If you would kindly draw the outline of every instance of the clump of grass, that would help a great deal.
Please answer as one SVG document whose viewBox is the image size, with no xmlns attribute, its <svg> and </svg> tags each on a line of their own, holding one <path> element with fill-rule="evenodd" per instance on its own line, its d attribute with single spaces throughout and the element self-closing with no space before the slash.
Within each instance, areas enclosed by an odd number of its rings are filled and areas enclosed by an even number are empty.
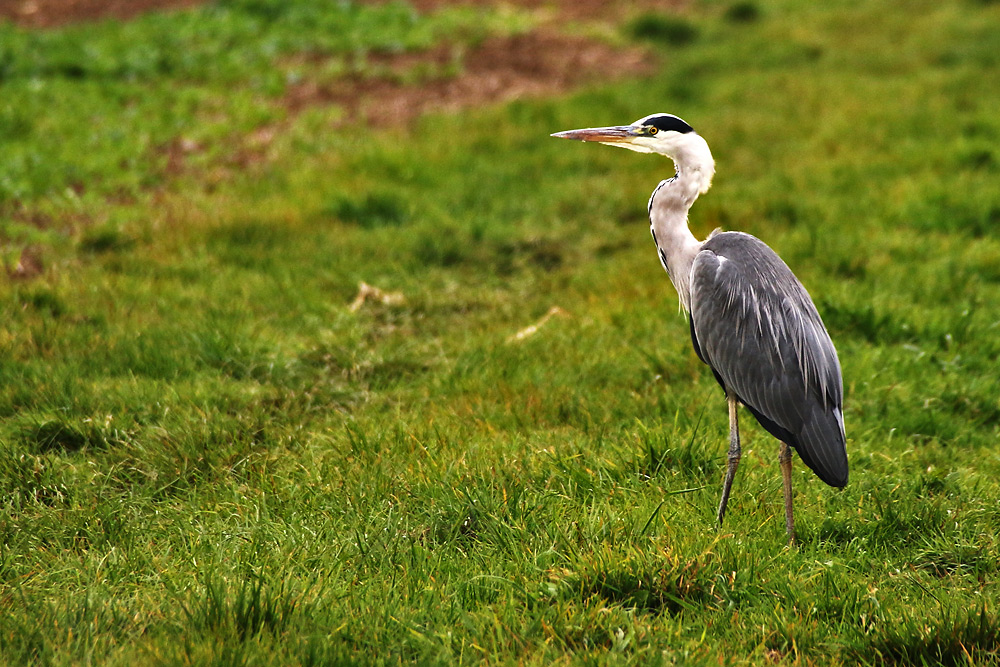
<svg viewBox="0 0 1000 667">
<path fill-rule="evenodd" d="M 78 423 L 64 418 L 52 418 L 21 428 L 20 440 L 33 451 L 42 454 L 51 452 L 72 453 L 85 449 L 101 449 L 117 445 L 127 441 L 129 434 L 90 418 L 85 418 Z"/>
<path fill-rule="evenodd" d="M 960 151 L 956 157 L 957 163 L 963 167 L 975 170 L 983 170 L 985 171 L 994 170 L 1000 162 L 997 157 L 993 149 L 988 147 L 971 147 Z"/>
<path fill-rule="evenodd" d="M 625 554 L 602 550 L 588 558 L 582 565 L 581 569 L 563 582 L 570 594 L 581 601 L 595 596 L 613 604 L 644 612 L 675 614 L 686 608 L 698 608 L 718 601 L 711 595 L 711 570 L 706 561 L 696 558 L 685 562 L 675 555 L 655 556 L 637 551 Z"/>
<path fill-rule="evenodd" d="M 568 253 L 565 242 L 555 239 L 534 238 L 525 240 L 500 241 L 494 244 L 494 260 L 497 271 L 503 274 L 510 274 L 521 268 L 530 267 L 540 268 L 544 271 L 553 271 L 562 266 Z"/>
<path fill-rule="evenodd" d="M 399 226 L 407 222 L 410 216 L 407 206 L 398 196 L 385 193 L 369 193 L 360 198 L 337 196 L 326 208 L 326 212 L 340 221 L 368 229 L 379 227 Z"/>
<path fill-rule="evenodd" d="M 729 6 L 726 10 L 724 16 L 729 21 L 735 23 L 750 23 L 758 20 L 761 15 L 761 11 L 758 5 L 753 2 L 746 1 L 744 2 L 737 2 Z"/>
<path fill-rule="evenodd" d="M 27 139 L 33 128 L 33 122 L 27 115 L 19 111 L 14 105 L 8 104 L 0 106 L 0 138 L 6 141 L 23 140 Z M 3 76 L 0 76 L 0 81 L 2 81 Z M 2 66 L 0 66 L 0 71 L 2 71 Z"/>
<path fill-rule="evenodd" d="M 838 333 L 843 337 L 858 337 L 872 343 L 903 342 L 920 338 L 920 332 L 906 322 L 902 322 L 892 313 L 880 310 L 870 303 L 862 305 L 836 303 L 829 299 L 820 298 L 818 307 L 825 323 L 830 330 Z"/>
<path fill-rule="evenodd" d="M 30 443 L 40 453 L 51 451 L 75 452 L 93 443 L 93 438 L 75 426 L 60 420 L 51 420 L 39 424 L 28 429 L 23 433 L 22 438 L 26 443 Z"/>
<path fill-rule="evenodd" d="M 936 577 L 947 577 L 969 575 L 981 580 L 988 575 L 996 572 L 998 568 L 997 559 L 995 555 L 985 553 L 978 546 L 971 544 L 955 544 L 946 542 L 940 546 L 932 544 L 915 556 L 914 563 L 916 567 L 926 571 Z"/>
<path fill-rule="evenodd" d="M 469 243 L 467 235 L 458 230 L 435 230 L 426 230 L 419 236 L 414 248 L 414 255 L 422 263 L 426 265 L 445 267 L 452 267 L 471 262 L 475 255 L 477 249 Z"/>
<path fill-rule="evenodd" d="M 135 240 L 118 229 L 106 227 L 87 230 L 79 242 L 79 246 L 81 250 L 88 253 L 99 254 L 123 251 L 134 246 Z"/>
<path fill-rule="evenodd" d="M 58 506 L 63 507 L 71 500 L 72 493 L 62 477 L 52 466 L 40 456 L 22 454 L 16 457 L 6 455 L 1 466 L 0 489 L 4 493 L 6 506 L 10 511 L 15 511 L 27 505 Z M 4 559 L 0 555 L 0 563 Z"/>
<path fill-rule="evenodd" d="M 40 286 L 36 286 L 26 289 L 20 296 L 20 300 L 23 305 L 29 307 L 35 311 L 46 315 L 52 318 L 57 319 L 61 317 L 68 312 L 68 307 L 62 298 L 50 288 Z"/>
<path fill-rule="evenodd" d="M 21 664 L 32 664 L 57 660 L 63 644 L 71 644 L 86 653 L 107 653 L 113 646 L 127 644 L 143 633 L 143 628 L 127 601 L 106 598 L 98 591 L 66 592 L 56 601 L 39 600 L 21 597 L 16 605 L 18 611 L 26 612 L 23 617 L 5 625 L 5 633 L 0 642 L 5 659 Z"/>
<path fill-rule="evenodd" d="M 886 619 L 871 639 L 853 650 L 856 657 L 867 662 L 894 665 L 938 665 L 945 667 L 993 662 L 1000 656 L 1000 623 L 985 603 L 971 609 L 961 609 L 949 604 L 942 608 L 938 616 L 929 616 L 907 612 L 900 618 Z"/>
<path fill-rule="evenodd" d="M 683 46 L 693 43 L 699 36 L 700 32 L 696 25 L 685 19 L 679 17 L 656 13 L 646 13 L 633 20 L 629 26 L 629 33 L 636 38 L 666 44 L 672 46 Z"/>
<path fill-rule="evenodd" d="M 636 449 L 637 459 L 625 465 L 644 478 L 654 478 L 666 472 L 678 474 L 694 483 L 712 479 L 718 471 L 718 466 L 713 456 L 706 450 L 704 440 L 699 434 L 700 421 L 689 437 L 683 440 L 679 438 L 673 439 L 645 429 L 640 432 Z"/>
<path fill-rule="evenodd" d="M 308 613 L 308 609 L 302 609 L 302 597 L 286 590 L 283 581 L 275 587 L 261 575 L 253 575 L 242 579 L 236 588 L 217 577 L 210 577 L 194 601 L 184 606 L 190 629 L 235 636 L 242 642 L 264 633 L 280 635 L 303 613 Z"/>
</svg>

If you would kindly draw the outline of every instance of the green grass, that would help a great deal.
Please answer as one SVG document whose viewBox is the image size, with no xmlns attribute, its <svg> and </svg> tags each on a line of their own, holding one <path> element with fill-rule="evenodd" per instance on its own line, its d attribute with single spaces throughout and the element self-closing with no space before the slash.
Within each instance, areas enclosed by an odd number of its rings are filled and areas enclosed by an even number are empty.
<svg viewBox="0 0 1000 667">
<path fill-rule="evenodd" d="M 44 262 L 42 275 L 3 283 L 0 300 L 0 662 L 11 664 L 817 664 L 995 664 L 1000 657 L 1000 459 L 999 336 L 1000 9 L 984 2 L 807 3 L 777 1 L 698 4 L 679 18 L 622 17 L 623 40 L 642 25 L 661 62 L 652 75 L 563 97 L 421 118 L 413 127 L 338 125 L 339 109 L 315 108 L 288 120 L 265 163 L 213 182 L 214 157 L 151 190 L 143 182 L 156 169 L 121 163 L 118 147 L 73 136 L 83 109 L 117 86 L 141 86 L 151 105 L 174 100 L 161 117 L 138 102 L 134 121 L 152 147 L 178 122 L 196 139 L 250 129 L 273 106 L 258 100 L 255 79 L 305 49 L 338 49 L 324 25 L 249 40 L 241 21 L 278 5 L 223 2 L 198 11 L 47 33 L 0 30 L 35 47 L 4 52 L 1 109 L 30 129 L 5 142 L 4 178 L 27 182 L 2 215 L 9 254 L 29 244 Z M 713 525 L 726 451 L 726 402 L 690 348 L 687 327 L 647 234 L 645 198 L 671 167 L 662 159 L 548 139 L 553 130 L 627 122 L 655 111 L 678 112 L 707 138 L 719 163 L 715 187 L 695 205 L 691 225 L 700 237 L 718 226 L 755 233 L 778 250 L 811 291 L 838 347 L 844 371 L 851 482 L 842 492 L 826 487 L 799 464 L 794 472 L 799 546 L 786 548 L 776 442 L 744 416 L 745 452 L 723 530 Z M 115 80 L 118 64 L 187 38 L 191 64 Z M 417 18 L 413 49 L 471 30 L 459 9 Z M 350 24 L 410 15 L 403 5 L 339 5 Z M 404 294 L 405 302 L 348 309 L 361 281 Z M 82 45 L 99 56 L 75 79 L 50 43 Z M 509 338 L 555 305 L 566 311 L 520 342 Z M 207 75 L 204 64 L 229 51 L 254 62 Z M 656 32 L 674 24 L 693 28 L 682 46 Z M 31 91 L 39 80 L 60 104 L 44 105 Z M 86 186 L 70 196 L 66 173 Z M 178 29 L 218 20 L 214 30 Z"/>
</svg>

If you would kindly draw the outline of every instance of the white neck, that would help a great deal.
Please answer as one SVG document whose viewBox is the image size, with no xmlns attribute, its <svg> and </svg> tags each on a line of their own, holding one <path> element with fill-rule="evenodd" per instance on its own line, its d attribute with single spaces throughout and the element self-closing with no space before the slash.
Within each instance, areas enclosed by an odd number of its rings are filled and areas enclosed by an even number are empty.
<svg viewBox="0 0 1000 667">
<path fill-rule="evenodd" d="M 661 182 L 651 197 L 649 203 L 649 213 L 652 234 L 659 250 L 661 260 L 678 294 L 681 304 L 686 311 L 690 311 L 690 275 L 693 262 L 702 245 L 689 230 L 687 214 L 697 197 L 709 189 L 714 173 L 714 161 L 706 143 L 699 135 L 692 135 L 671 155 L 677 171 L 675 178 Z"/>
</svg>

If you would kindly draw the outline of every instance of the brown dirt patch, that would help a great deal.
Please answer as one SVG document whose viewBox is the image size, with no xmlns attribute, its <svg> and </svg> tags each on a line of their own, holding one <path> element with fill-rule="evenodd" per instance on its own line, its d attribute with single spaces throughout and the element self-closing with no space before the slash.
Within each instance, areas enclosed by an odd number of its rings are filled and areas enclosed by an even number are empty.
<svg viewBox="0 0 1000 667">
<path fill-rule="evenodd" d="M 308 79 L 290 88 L 281 102 L 289 112 L 289 120 L 309 107 L 336 105 L 344 108 L 344 123 L 377 121 L 383 125 L 407 124 L 426 112 L 449 112 L 477 106 L 557 94 L 586 83 L 648 73 L 654 62 L 647 51 L 637 48 L 620 49 L 581 37 L 542 30 L 513 37 L 493 37 L 460 57 L 461 72 L 453 76 L 443 76 L 406 84 L 406 73 L 416 66 L 422 66 L 433 72 L 447 72 L 456 62 L 455 46 L 443 46 L 424 52 L 396 54 L 374 54 L 368 59 L 382 74 L 376 77 L 348 77 L 325 83 Z M 239 140 L 226 161 L 226 167 L 244 170 L 267 161 L 271 142 L 285 130 L 287 121 L 263 126 Z M 164 149 L 168 159 L 167 173 L 177 175 L 185 170 L 185 140 L 179 137 Z"/>
<path fill-rule="evenodd" d="M 546 31 L 538 31 L 513 37 L 488 39 L 480 46 L 465 54 L 461 73 L 454 77 L 434 79 L 415 85 L 400 84 L 399 77 L 363 78 L 348 78 L 328 84 L 305 82 L 290 89 L 283 102 L 293 113 L 315 104 L 336 104 L 344 107 L 350 119 L 372 120 L 376 117 L 396 123 L 406 122 L 427 111 L 452 111 L 468 107 L 564 92 L 577 85 L 620 75 L 634 76 L 651 70 L 650 58 L 644 50 L 633 48 L 622 50 L 580 37 L 568 36 Z M 451 47 L 442 47 L 426 53 L 381 57 L 381 62 L 390 72 L 403 73 L 417 62 L 446 69 L 455 57 Z"/>
<path fill-rule="evenodd" d="M 204 4 L 205 0 L 0 0 L 0 18 L 8 19 L 21 26 L 37 28 L 53 27 L 70 23 L 96 20 L 110 18 L 124 20 L 148 11 L 184 8 Z"/>
<path fill-rule="evenodd" d="M 547 29 L 511 38 L 492 38 L 463 56 L 463 71 L 457 76 L 427 80 L 418 85 L 406 85 L 400 82 L 415 65 L 428 65 L 445 71 L 457 59 L 453 46 L 445 46 L 426 52 L 372 57 L 381 68 L 392 73 L 386 77 L 350 77 L 328 85 L 309 80 L 290 89 L 282 102 L 294 114 L 317 103 L 343 105 L 350 119 L 370 119 L 377 115 L 401 124 L 427 111 L 451 111 L 476 105 L 563 92 L 588 81 L 612 78 L 619 73 L 634 75 L 650 70 L 642 49 L 616 50 L 606 44 L 559 34 Z M 0 16 L 23 26 L 43 28 L 83 21 L 111 18 L 125 20 L 148 11 L 186 8 L 202 4 L 207 0 L 0 0 Z M 676 9 L 687 0 L 509 0 L 518 7 L 552 11 L 551 27 L 559 20 L 621 18 L 642 9 Z M 499 0 L 410 0 L 419 11 L 430 12 L 449 5 L 491 5 Z M 187 150 L 181 137 L 166 147 L 169 173 L 181 172 Z M 251 143 L 260 143 L 256 132 Z"/>
<path fill-rule="evenodd" d="M 21 26 L 37 28 L 53 27 L 72 23 L 112 18 L 122 20 L 129 19 L 146 12 L 159 10 L 182 9 L 204 4 L 207 0 L 0 0 L 0 18 L 7 19 Z M 563 19 L 621 18 L 641 9 L 673 9 L 686 4 L 687 0 L 564 0 L 506 0 L 511 4 L 526 9 L 546 9 Z M 498 0 L 409 0 L 418 11 L 432 11 L 448 5 L 465 5 L 469 6 L 497 4 Z"/>
<path fill-rule="evenodd" d="M 390 118 L 393 122 L 404 123 L 427 111 L 452 111 L 481 104 L 559 93 L 586 82 L 648 72 L 651 67 L 645 52 L 639 48 L 615 49 L 606 44 L 554 32 L 559 20 L 590 19 L 619 20 L 642 9 L 678 9 L 688 0 L 507 0 L 522 8 L 552 11 L 550 27 L 512 38 L 493 38 L 457 59 L 454 46 L 444 46 L 427 52 L 370 56 L 377 66 L 391 75 L 378 77 L 350 77 L 328 84 L 308 80 L 291 88 L 282 101 L 293 115 L 309 106 L 334 103 L 345 108 L 348 119 Z M 202 4 L 207 0 L 0 0 L 0 16 L 25 26 L 43 28 L 75 22 L 111 18 L 124 20 L 148 11 L 186 8 Z M 446 72 L 459 59 L 463 65 L 459 76 L 432 78 L 414 86 L 402 83 L 408 71 L 419 65 Z M 182 172 L 185 155 L 193 151 L 184 145 L 185 139 L 178 138 L 165 147 L 169 173 Z M 433 11 L 449 5 L 491 5 L 499 0 L 409 0 L 420 11 Z M 248 139 L 255 153 L 268 145 L 274 128 L 263 128 Z"/>
</svg>

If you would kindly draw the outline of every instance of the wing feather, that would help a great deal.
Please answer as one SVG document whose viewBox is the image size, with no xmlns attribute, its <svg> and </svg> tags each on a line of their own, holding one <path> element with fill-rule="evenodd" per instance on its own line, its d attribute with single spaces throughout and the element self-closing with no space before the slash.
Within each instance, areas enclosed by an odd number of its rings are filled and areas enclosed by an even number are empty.
<svg viewBox="0 0 1000 667">
<path fill-rule="evenodd" d="M 767 430 L 796 449 L 803 461 L 825 482 L 837 487 L 847 484 L 848 466 L 842 416 L 843 394 L 841 372 L 836 350 L 808 293 L 786 265 L 771 249 L 751 235 L 728 231 L 709 238 L 695 258 L 691 274 L 691 333 L 699 354 L 727 390 L 732 391 Z"/>
</svg>

